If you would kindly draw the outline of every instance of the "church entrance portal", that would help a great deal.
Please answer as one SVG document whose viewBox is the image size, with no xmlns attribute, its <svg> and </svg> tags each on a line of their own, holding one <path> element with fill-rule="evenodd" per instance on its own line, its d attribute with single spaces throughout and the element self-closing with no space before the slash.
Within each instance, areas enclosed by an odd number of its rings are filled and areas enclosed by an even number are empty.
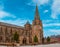
<svg viewBox="0 0 60 47">
<path fill-rule="evenodd" d="M 25 37 L 23 40 L 23 44 L 26 44 L 27 42 Z"/>
</svg>

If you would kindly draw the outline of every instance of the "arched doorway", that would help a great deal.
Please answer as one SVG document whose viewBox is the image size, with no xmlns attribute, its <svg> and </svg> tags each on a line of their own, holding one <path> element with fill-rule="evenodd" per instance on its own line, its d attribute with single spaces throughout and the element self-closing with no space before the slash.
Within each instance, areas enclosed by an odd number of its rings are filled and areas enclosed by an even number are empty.
<svg viewBox="0 0 60 47">
<path fill-rule="evenodd" d="M 27 44 L 26 38 L 23 38 L 23 44 Z"/>
</svg>

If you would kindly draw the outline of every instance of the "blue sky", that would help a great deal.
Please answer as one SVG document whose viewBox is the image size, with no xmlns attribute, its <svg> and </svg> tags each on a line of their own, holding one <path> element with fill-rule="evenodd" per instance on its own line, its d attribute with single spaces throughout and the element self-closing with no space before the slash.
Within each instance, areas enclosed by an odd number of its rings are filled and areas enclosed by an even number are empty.
<svg viewBox="0 0 60 47">
<path fill-rule="evenodd" d="M 60 34 L 60 0 L 0 0 L 0 22 L 3 22 L 13 24 L 20 26 L 22 26 L 26 23 L 27 19 L 31 24 L 32 22 L 32 20 L 34 19 L 35 13 L 35 8 L 37 3 L 39 12 L 40 16 L 41 21 L 42 19 L 43 26 L 44 36 L 58 35 Z"/>
</svg>

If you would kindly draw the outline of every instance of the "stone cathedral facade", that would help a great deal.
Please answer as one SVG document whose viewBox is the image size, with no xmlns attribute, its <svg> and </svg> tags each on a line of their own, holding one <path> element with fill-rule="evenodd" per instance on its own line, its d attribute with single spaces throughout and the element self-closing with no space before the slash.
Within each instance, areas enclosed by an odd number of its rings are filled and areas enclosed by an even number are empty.
<svg viewBox="0 0 60 47">
<path fill-rule="evenodd" d="M 12 41 L 12 37 L 15 32 L 17 32 L 19 35 L 19 42 L 21 45 L 26 44 L 42 44 L 43 33 L 42 20 L 41 22 L 38 10 L 38 7 L 36 5 L 36 10 L 34 19 L 31 25 L 28 20 L 27 22 L 24 26 L 24 27 L 14 25 L 1 22 L 0 23 L 0 44 L 1 42 L 4 43 L 11 43 Z M 37 37 L 37 42 L 34 42 L 34 37 Z"/>
</svg>

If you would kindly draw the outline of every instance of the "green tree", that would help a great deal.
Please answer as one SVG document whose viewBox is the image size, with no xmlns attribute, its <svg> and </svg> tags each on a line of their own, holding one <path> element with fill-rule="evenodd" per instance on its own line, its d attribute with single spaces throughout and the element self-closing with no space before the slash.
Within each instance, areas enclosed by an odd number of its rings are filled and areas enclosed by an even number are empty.
<svg viewBox="0 0 60 47">
<path fill-rule="evenodd" d="M 47 37 L 47 43 L 50 43 L 50 37 Z"/>
<path fill-rule="evenodd" d="M 16 42 L 20 41 L 19 40 L 19 35 L 16 31 L 13 36 L 13 40 Z"/>
<path fill-rule="evenodd" d="M 36 35 L 35 34 L 34 41 L 34 42 L 38 42 L 38 39 Z"/>
</svg>

